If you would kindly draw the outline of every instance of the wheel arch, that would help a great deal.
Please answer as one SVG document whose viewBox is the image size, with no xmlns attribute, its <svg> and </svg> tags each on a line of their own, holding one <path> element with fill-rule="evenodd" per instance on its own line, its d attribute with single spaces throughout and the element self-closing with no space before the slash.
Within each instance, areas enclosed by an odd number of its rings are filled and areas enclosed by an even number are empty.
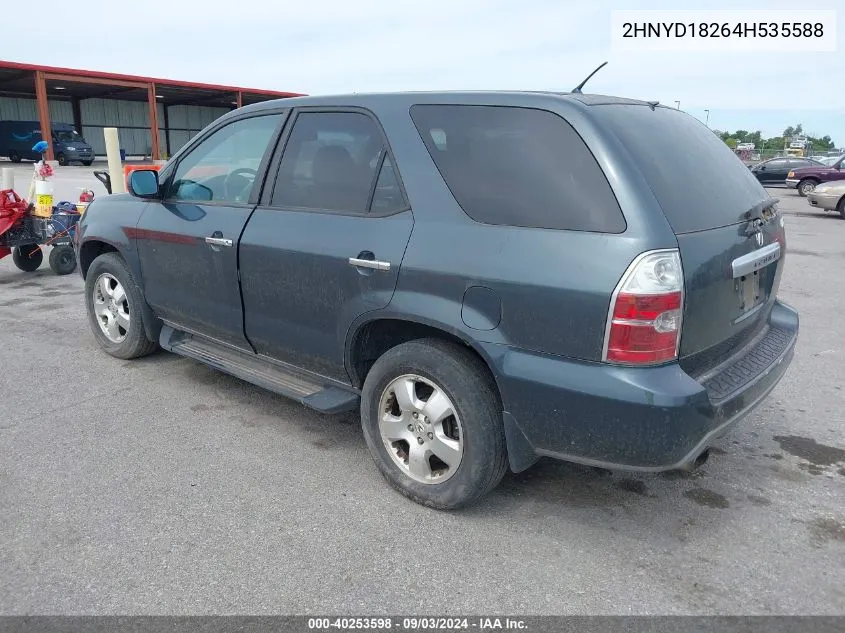
<svg viewBox="0 0 845 633">
<path fill-rule="evenodd" d="M 97 257 L 108 252 L 114 252 L 118 254 L 125 260 L 127 259 L 121 252 L 117 245 L 107 240 L 100 238 L 96 238 L 85 241 L 79 248 L 78 262 L 83 279 L 85 279 L 90 266 Z"/>
<path fill-rule="evenodd" d="M 345 365 L 353 386 L 360 389 L 363 385 L 367 373 L 379 356 L 391 348 L 408 341 L 423 338 L 434 338 L 444 340 L 466 348 L 481 360 L 501 401 L 501 393 L 493 371 L 491 360 L 480 345 L 464 332 L 445 323 L 423 317 L 398 314 L 371 314 L 353 324 L 348 331 L 345 348 Z"/>
</svg>

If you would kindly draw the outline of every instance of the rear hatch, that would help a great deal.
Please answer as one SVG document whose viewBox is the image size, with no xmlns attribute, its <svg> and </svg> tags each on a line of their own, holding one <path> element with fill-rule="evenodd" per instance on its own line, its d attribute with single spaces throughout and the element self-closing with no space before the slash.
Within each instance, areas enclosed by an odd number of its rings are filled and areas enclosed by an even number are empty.
<svg viewBox="0 0 845 633">
<path fill-rule="evenodd" d="M 681 366 L 692 375 L 700 375 L 724 360 L 726 355 L 755 338 L 764 328 L 779 286 L 785 251 L 784 231 L 776 203 L 733 152 L 709 129 L 693 117 L 671 108 L 642 105 L 593 105 L 598 119 L 615 133 L 643 174 L 677 237 L 685 280 L 684 306 L 679 355 Z"/>
</svg>

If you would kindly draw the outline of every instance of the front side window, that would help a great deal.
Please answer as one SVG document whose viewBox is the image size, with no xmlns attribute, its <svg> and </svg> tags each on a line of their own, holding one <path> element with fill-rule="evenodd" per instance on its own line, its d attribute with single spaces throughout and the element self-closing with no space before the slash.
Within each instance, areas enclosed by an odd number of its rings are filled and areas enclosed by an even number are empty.
<svg viewBox="0 0 845 633">
<path fill-rule="evenodd" d="M 236 204 L 248 202 L 257 178 L 261 162 L 283 114 L 273 114 L 239 120 L 224 126 L 202 141 L 178 164 L 167 199 L 173 200 L 203 202 L 224 202 Z"/>
<path fill-rule="evenodd" d="M 355 112 L 305 112 L 298 115 L 285 147 L 271 201 L 272 206 L 367 213 L 375 184 L 374 208 L 384 209 L 393 205 L 398 184 L 377 124 L 367 115 Z"/>
<path fill-rule="evenodd" d="M 564 119 L 549 111 L 519 107 L 454 105 L 414 105 L 411 110 L 411 116 L 434 162 L 459 205 L 474 220 L 488 224 L 615 233 L 624 232 L 626 225 L 622 212 L 606 178 L 591 152 L 577 133 Z"/>
</svg>

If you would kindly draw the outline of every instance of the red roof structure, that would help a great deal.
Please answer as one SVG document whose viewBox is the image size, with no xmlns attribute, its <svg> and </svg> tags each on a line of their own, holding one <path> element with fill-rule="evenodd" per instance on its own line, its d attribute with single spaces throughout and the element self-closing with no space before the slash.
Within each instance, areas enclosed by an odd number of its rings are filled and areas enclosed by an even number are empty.
<svg viewBox="0 0 845 633">
<path fill-rule="evenodd" d="M 232 108 L 272 99 L 303 96 L 299 93 L 250 88 L 86 70 L 47 66 L 0 60 L 0 96 L 34 98 L 37 102 L 42 137 L 51 144 L 47 154 L 48 161 L 53 159 L 52 139 L 48 103 L 48 99 L 68 99 L 72 101 L 89 98 L 105 98 L 147 102 L 149 107 L 149 122 L 153 157 L 160 157 L 158 110 L 155 103 L 170 105 L 194 105 Z M 81 127 L 81 121 L 74 121 L 76 126 Z"/>
</svg>

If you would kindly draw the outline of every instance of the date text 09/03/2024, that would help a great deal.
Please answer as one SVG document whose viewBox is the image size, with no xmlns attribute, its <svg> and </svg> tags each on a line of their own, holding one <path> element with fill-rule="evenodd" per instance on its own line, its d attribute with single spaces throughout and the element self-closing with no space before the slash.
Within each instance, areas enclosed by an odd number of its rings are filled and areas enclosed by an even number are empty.
<svg viewBox="0 0 845 633">
<path fill-rule="evenodd" d="M 308 619 L 308 629 L 316 631 L 347 630 L 386 630 L 421 631 L 474 630 L 528 630 L 525 621 L 518 618 L 500 617 L 405 617 L 401 618 L 379 617 L 317 617 Z"/>
</svg>

